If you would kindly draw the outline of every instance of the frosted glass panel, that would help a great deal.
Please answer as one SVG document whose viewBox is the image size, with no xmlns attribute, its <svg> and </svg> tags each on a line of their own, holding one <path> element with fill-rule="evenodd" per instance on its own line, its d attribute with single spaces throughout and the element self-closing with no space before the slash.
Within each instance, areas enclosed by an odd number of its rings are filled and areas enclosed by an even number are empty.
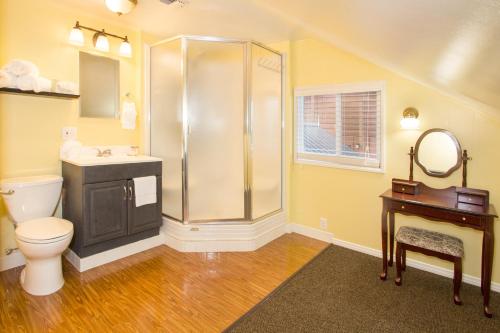
<svg viewBox="0 0 500 333">
<path fill-rule="evenodd" d="M 189 122 L 188 157 L 188 200 L 190 221 L 205 220 L 238 219 L 244 217 L 244 120 L 244 44 L 189 40 L 188 44 L 187 63 L 187 106 Z"/>
<path fill-rule="evenodd" d="M 278 210 L 281 208 L 282 181 L 281 176 L 281 74 L 281 56 L 256 45 L 252 44 L 252 66 L 251 70 L 252 80 L 251 90 L 252 106 L 252 135 L 251 142 L 252 164 L 252 218 L 255 219 Z"/>
<path fill-rule="evenodd" d="M 163 158 L 163 173 L 162 182 L 163 199 L 162 206 L 163 213 L 182 221 L 182 92 L 182 67 L 181 40 L 177 39 L 151 48 L 151 88 L 151 97 L 150 101 L 151 113 L 151 155 Z"/>
</svg>

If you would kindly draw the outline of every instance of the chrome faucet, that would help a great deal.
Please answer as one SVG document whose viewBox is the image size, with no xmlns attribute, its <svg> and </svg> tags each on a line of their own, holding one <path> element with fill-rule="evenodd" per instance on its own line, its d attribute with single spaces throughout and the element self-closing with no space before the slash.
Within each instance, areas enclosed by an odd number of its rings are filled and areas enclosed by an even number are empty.
<svg viewBox="0 0 500 333">
<path fill-rule="evenodd" d="M 111 149 L 108 149 L 102 150 L 96 147 L 93 148 L 97 150 L 97 157 L 108 157 L 112 155 L 112 153 Z"/>
</svg>

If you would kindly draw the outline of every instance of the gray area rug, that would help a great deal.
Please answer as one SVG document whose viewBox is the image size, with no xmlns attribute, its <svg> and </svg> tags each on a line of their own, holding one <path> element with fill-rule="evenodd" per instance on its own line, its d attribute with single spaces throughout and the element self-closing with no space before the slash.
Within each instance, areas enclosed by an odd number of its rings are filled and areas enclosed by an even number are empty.
<svg viewBox="0 0 500 333">
<path fill-rule="evenodd" d="M 378 277 L 381 270 L 381 259 L 331 245 L 237 321 L 227 328 L 225 332 L 393 332 L 500 332 L 500 294 L 492 292 L 491 306 L 494 316 L 490 320 L 483 315 L 481 288 L 462 283 L 461 294 L 463 305 L 459 307 L 453 303 L 453 288 L 451 279 L 407 267 L 403 275 L 403 284 L 400 288 L 394 284 L 395 267 L 389 267 L 389 278 L 382 282 Z"/>
</svg>

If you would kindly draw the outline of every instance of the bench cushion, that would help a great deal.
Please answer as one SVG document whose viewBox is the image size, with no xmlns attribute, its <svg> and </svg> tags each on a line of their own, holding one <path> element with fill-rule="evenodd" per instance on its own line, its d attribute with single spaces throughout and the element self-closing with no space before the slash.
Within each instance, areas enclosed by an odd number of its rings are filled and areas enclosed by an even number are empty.
<svg viewBox="0 0 500 333">
<path fill-rule="evenodd" d="M 400 227 L 396 235 L 396 241 L 402 243 L 446 254 L 457 257 L 463 257 L 464 252 L 463 243 L 461 239 L 448 235 L 437 232 L 411 227 L 403 226 L 405 227 Z"/>
</svg>

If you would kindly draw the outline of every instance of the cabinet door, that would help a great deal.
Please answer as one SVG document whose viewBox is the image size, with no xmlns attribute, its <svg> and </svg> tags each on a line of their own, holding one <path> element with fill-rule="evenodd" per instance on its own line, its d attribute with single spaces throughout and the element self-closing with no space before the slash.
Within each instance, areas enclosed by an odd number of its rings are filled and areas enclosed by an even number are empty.
<svg viewBox="0 0 500 333">
<path fill-rule="evenodd" d="M 84 185 L 85 229 L 84 245 L 89 245 L 113 239 L 127 235 L 127 180 L 117 181 L 89 184 Z"/>
<path fill-rule="evenodd" d="M 161 204 L 161 177 L 157 177 L 157 199 L 155 204 L 149 204 L 138 207 L 135 206 L 135 189 L 133 180 L 128 181 L 129 194 L 128 223 L 128 228 L 129 234 L 137 233 L 146 230 L 159 227 L 162 223 Z"/>
</svg>

